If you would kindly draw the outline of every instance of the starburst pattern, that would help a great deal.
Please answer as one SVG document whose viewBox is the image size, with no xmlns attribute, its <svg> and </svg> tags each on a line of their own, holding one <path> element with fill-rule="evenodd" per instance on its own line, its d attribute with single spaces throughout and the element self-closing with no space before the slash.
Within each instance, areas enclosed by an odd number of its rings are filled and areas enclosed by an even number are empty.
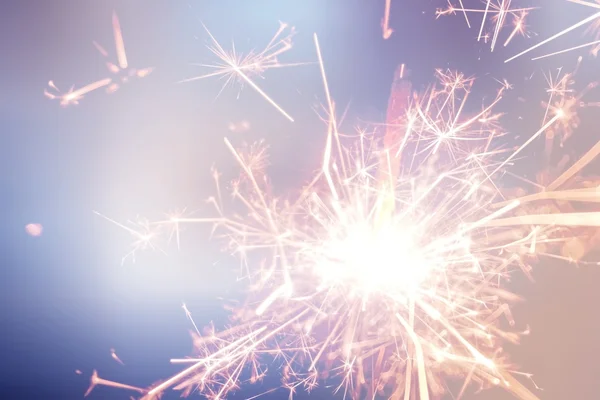
<svg viewBox="0 0 600 400">
<path fill-rule="evenodd" d="M 295 33 L 294 28 L 284 23 L 280 23 L 279 29 L 263 50 L 259 52 L 253 51 L 245 55 L 237 53 L 234 46 L 230 52 L 224 49 L 205 26 L 206 31 L 210 37 L 212 44 L 208 47 L 211 52 L 218 57 L 221 63 L 217 64 L 196 64 L 200 66 L 215 70 L 210 73 L 186 79 L 180 82 L 188 82 L 213 77 L 223 77 L 225 81 L 221 91 L 230 84 L 237 83 L 242 87 L 245 83 L 252 88 L 289 120 L 293 122 L 293 118 L 258 86 L 251 78 L 256 77 L 263 77 L 264 72 L 270 69 L 302 65 L 304 63 L 284 64 L 279 62 L 278 57 L 292 48 L 292 38 Z"/>
</svg>

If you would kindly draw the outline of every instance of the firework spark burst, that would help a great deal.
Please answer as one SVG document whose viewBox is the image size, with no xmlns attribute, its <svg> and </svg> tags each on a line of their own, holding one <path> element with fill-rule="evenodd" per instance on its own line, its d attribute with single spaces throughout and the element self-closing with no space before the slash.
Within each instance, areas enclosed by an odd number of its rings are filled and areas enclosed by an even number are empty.
<svg viewBox="0 0 600 400">
<path fill-rule="evenodd" d="M 212 218 L 188 218 L 178 215 L 143 225 L 141 231 L 120 225 L 136 236 L 136 249 L 153 245 L 162 232 L 178 235 L 181 224 L 213 223 L 214 231 L 242 261 L 242 272 L 251 289 L 247 302 L 234 310 L 232 328 L 220 332 L 211 327 L 200 334 L 185 304 L 184 311 L 195 327 L 195 356 L 171 361 L 191 366 L 144 392 L 144 399 L 154 399 L 171 387 L 188 394 L 197 389 L 211 399 L 223 399 L 243 383 L 249 370 L 251 383 L 260 380 L 272 369 L 281 370 L 283 386 L 292 394 L 303 388 L 309 390 L 325 380 L 338 379 L 336 390 L 351 398 L 371 398 L 382 393 L 393 399 L 438 399 L 446 390 L 446 380 L 463 380 L 460 399 L 469 387 L 501 386 L 523 400 L 538 399 L 520 378 L 532 378 L 510 363 L 501 346 L 506 342 L 517 343 L 528 327 L 518 327 L 509 310 L 520 298 L 504 288 L 514 269 L 530 275 L 531 262 L 542 257 L 557 257 L 571 262 L 579 259 L 551 252 L 558 243 L 566 246 L 582 236 L 573 229 L 599 230 L 600 212 L 530 208 L 541 201 L 598 203 L 598 183 L 558 191 L 600 152 L 600 143 L 538 194 L 511 196 L 494 181 L 537 137 L 562 135 L 564 141 L 575 127 L 582 94 L 572 93 L 572 73 L 549 79 L 549 98 L 541 128 L 513 151 L 495 147 L 496 139 L 503 135 L 499 122 L 502 114 L 493 110 L 509 86 L 501 83 L 497 96 L 472 117 L 463 115 L 475 80 L 456 72 L 437 70 L 438 83 L 420 95 L 413 93 L 403 66 L 396 74 L 383 150 L 374 136 L 361 131 L 350 146 L 342 140 L 316 35 L 315 42 L 327 100 L 328 120 L 322 165 L 312 182 L 294 199 L 273 198 L 265 174 L 266 153 L 262 144 L 239 151 L 225 138 L 225 142 L 243 173 L 233 186 L 232 197 L 247 210 L 230 217 L 220 189 L 219 174 L 214 173 L 217 195 L 209 200 L 216 213 Z M 214 75 L 238 76 L 240 66 L 229 59 Z M 94 374 L 93 386 L 103 382 Z"/>
<path fill-rule="evenodd" d="M 280 27 L 264 49 L 259 52 L 253 51 L 246 55 L 238 54 L 233 46 L 231 51 L 225 50 L 208 29 L 204 27 L 213 43 L 207 47 L 222 62 L 218 64 L 194 64 L 201 67 L 210 68 L 213 72 L 183 80 L 182 83 L 213 77 L 220 77 L 226 79 L 220 93 L 230 84 L 235 83 L 239 84 L 241 88 L 245 85 L 249 85 L 281 114 L 293 123 L 293 118 L 252 80 L 253 77 L 263 78 L 263 73 L 270 69 L 304 65 L 304 63 L 283 64 L 279 62 L 278 57 L 292 48 L 292 39 L 295 34 L 294 28 L 280 22 Z"/>
</svg>

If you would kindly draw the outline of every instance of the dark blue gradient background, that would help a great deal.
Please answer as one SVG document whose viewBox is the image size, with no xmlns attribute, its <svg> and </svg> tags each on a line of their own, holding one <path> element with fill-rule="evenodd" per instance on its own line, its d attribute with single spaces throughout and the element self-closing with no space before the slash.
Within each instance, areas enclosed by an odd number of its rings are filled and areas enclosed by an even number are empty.
<svg viewBox="0 0 600 400">
<path fill-rule="evenodd" d="M 592 11 L 560 0 L 537 2 L 545 7 L 529 20 L 539 37 L 528 40 L 518 38 L 509 46 L 490 54 L 488 45 L 476 42 L 479 19 L 472 17 L 475 27 L 469 30 L 462 15 L 434 20 L 434 10 L 444 1 L 392 0 L 392 26 L 396 31 L 388 42 L 380 37 L 384 0 L 225 1 L 161 1 L 23 0 L 2 2 L 0 16 L 0 245 L 0 399 L 81 399 L 93 368 L 104 378 L 145 387 L 175 371 L 167 359 L 188 355 L 192 347 L 181 303 L 186 301 L 199 326 L 226 321 L 220 298 L 235 298 L 238 289 L 231 271 L 237 262 L 219 252 L 218 244 L 208 241 L 208 227 L 189 228 L 182 234 L 182 252 L 169 247 L 169 255 L 142 253 L 135 264 L 120 265 L 121 256 L 128 251 L 129 235 L 91 213 L 95 209 L 121 221 L 139 215 L 160 219 L 161 212 L 186 207 L 203 209 L 203 200 L 214 192 L 209 169 L 215 163 L 228 177 L 236 166 L 222 143 L 226 135 L 236 144 L 264 137 L 271 146 L 273 179 L 278 192 L 298 186 L 318 164 L 325 131 L 312 110 L 324 97 L 317 66 L 269 71 L 261 85 L 298 121 L 292 125 L 248 87 L 237 100 L 237 88 L 229 88 L 215 100 L 221 84 L 216 78 L 182 85 L 174 82 L 202 72 L 189 63 L 213 62 L 200 19 L 227 48 L 234 38 L 240 52 L 266 44 L 282 20 L 298 28 L 294 49 L 282 58 L 283 62 L 315 61 L 312 33 L 318 32 L 333 95 L 340 106 L 350 105 L 350 122 L 361 116 L 375 121 L 383 118 L 393 71 L 400 61 L 412 66 L 417 86 L 432 80 L 434 68 L 455 68 L 482 78 L 482 88 L 494 78 L 506 78 L 518 85 L 535 70 L 539 83 L 538 96 L 526 103 L 509 103 L 506 110 L 524 116 L 524 125 L 506 126 L 518 143 L 535 131 L 542 117 L 543 81 L 540 71 L 574 64 L 574 54 L 532 63 L 527 56 L 505 65 L 503 60 Z M 519 276 L 512 285 L 528 301 L 514 310 L 519 324 L 532 327 L 532 334 L 510 353 L 525 371 L 534 372 L 543 399 L 596 399 L 600 390 L 598 362 L 600 333 L 598 317 L 600 273 L 594 267 L 575 268 L 546 262 L 534 270 L 535 286 Z M 100 91 L 88 95 L 79 106 L 63 109 L 43 96 L 43 89 L 50 78 L 63 89 L 106 77 L 103 61 L 91 44 L 94 39 L 113 52 L 111 17 L 113 9 L 119 14 L 130 66 L 157 68 L 150 77 L 130 83 L 109 97 Z M 581 151 L 599 138 L 593 114 L 589 113 L 569 151 Z M 584 41 L 579 30 L 537 52 L 558 50 Z M 99 387 L 90 399 L 127 399 L 130 393 Z M 27 237 L 22 228 L 29 222 L 41 222 L 46 230 L 40 238 Z M 252 124 L 249 133 L 229 133 L 227 124 L 244 119 Z M 598 79 L 598 60 L 591 59 L 579 80 Z M 528 158 L 517 165 L 523 171 L 533 171 L 537 166 L 535 145 Z M 500 391 L 489 391 L 471 398 L 500 399 L 511 397 Z M 234 398 L 246 398 L 266 388 L 243 388 Z M 112 361 L 109 349 L 114 347 L 127 366 Z M 311 398 L 330 398 L 329 391 L 316 391 Z M 264 398 L 288 398 L 283 390 Z M 471 112 L 481 105 L 475 94 Z"/>
</svg>

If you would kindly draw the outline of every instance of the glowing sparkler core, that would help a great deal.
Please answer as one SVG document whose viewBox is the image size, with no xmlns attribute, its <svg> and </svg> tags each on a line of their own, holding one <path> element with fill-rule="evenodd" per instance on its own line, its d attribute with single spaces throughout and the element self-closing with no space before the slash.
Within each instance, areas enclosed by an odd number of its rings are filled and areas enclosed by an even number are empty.
<svg viewBox="0 0 600 400">
<path fill-rule="evenodd" d="M 374 232 L 373 227 L 363 222 L 350 227 L 350 231 L 345 233 L 343 238 L 337 238 L 335 234 L 324 245 L 322 258 L 323 262 L 315 264 L 316 273 L 321 279 L 320 287 L 330 287 L 340 285 L 345 285 L 352 291 L 356 290 L 362 295 L 367 296 L 375 292 L 386 293 L 408 292 L 413 294 L 432 269 L 431 263 L 425 260 L 414 240 L 410 230 L 399 226 L 386 226 Z"/>
</svg>

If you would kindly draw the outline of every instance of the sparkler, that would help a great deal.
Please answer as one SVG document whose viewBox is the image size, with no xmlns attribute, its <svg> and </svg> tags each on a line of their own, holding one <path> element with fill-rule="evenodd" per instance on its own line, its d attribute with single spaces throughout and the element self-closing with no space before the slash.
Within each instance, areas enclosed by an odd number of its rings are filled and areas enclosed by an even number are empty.
<svg viewBox="0 0 600 400">
<path fill-rule="evenodd" d="M 147 224 L 143 231 L 131 230 L 139 245 L 151 243 L 161 231 L 177 229 L 184 223 L 210 223 L 240 258 L 251 289 L 247 304 L 235 310 L 233 327 L 221 333 L 211 329 L 195 338 L 196 353 L 193 358 L 171 360 L 191 365 L 178 374 L 144 392 L 144 399 L 153 399 L 171 387 L 188 394 L 196 388 L 211 399 L 221 399 L 241 385 L 245 370 L 251 370 L 250 383 L 262 379 L 267 372 L 266 364 L 282 371 L 282 384 L 291 394 L 303 387 L 309 390 L 321 381 L 336 375 L 340 382 L 336 389 L 353 398 L 372 398 L 381 393 L 395 399 L 436 399 L 444 392 L 446 379 L 464 379 L 460 398 L 471 384 L 482 388 L 499 385 L 523 400 L 538 399 L 517 377 L 531 378 L 511 365 L 501 347 L 504 342 L 517 343 L 527 329 L 518 330 L 509 308 L 519 297 L 503 288 L 513 269 L 520 269 L 529 276 L 531 259 L 547 256 L 572 260 L 550 252 L 554 244 L 567 244 L 578 237 L 571 228 L 585 226 L 596 231 L 600 224 L 600 212 L 532 211 L 526 206 L 553 199 L 593 203 L 599 201 L 597 187 L 556 190 L 600 152 L 599 144 L 541 193 L 509 200 L 494 180 L 535 138 L 573 126 L 575 119 L 567 104 L 575 96 L 569 88 L 573 79 L 564 77 L 553 83 L 542 127 L 507 157 L 492 144 L 502 133 L 498 123 L 501 114 L 493 111 L 508 86 L 503 83 L 496 97 L 472 118 L 462 116 L 474 81 L 457 72 L 437 71 L 438 84 L 421 95 L 414 95 L 401 67 L 396 75 L 383 151 L 378 151 L 374 137 L 361 132 L 352 147 L 342 145 L 318 41 L 314 36 L 326 94 L 329 116 L 322 166 L 312 182 L 293 201 L 271 197 L 264 175 L 264 154 L 262 145 L 244 153 L 235 149 L 226 138 L 225 143 L 240 166 L 244 177 L 235 183 L 232 197 L 248 210 L 242 214 L 228 217 L 215 173 L 218 196 L 210 200 L 217 214 L 211 218 L 188 218 L 177 216 Z"/>
<path fill-rule="evenodd" d="M 117 14 L 113 13 L 112 21 L 113 25 L 113 30 L 117 60 L 116 64 L 112 62 L 106 62 L 107 69 L 112 74 L 117 76 L 108 77 L 86 85 L 78 89 L 72 87 L 66 94 L 61 94 L 60 91 L 53 81 L 48 82 L 49 89 L 44 90 L 44 95 L 52 100 L 58 100 L 61 106 L 78 105 L 85 95 L 101 88 L 106 87 L 107 93 L 113 93 L 119 89 L 122 84 L 126 83 L 133 77 L 141 78 L 145 77 L 151 73 L 154 68 L 146 68 L 140 69 L 130 68 L 128 63 L 122 34 Z M 96 42 L 93 42 L 98 51 L 105 57 L 109 56 L 108 52 L 100 45 Z"/>
</svg>

